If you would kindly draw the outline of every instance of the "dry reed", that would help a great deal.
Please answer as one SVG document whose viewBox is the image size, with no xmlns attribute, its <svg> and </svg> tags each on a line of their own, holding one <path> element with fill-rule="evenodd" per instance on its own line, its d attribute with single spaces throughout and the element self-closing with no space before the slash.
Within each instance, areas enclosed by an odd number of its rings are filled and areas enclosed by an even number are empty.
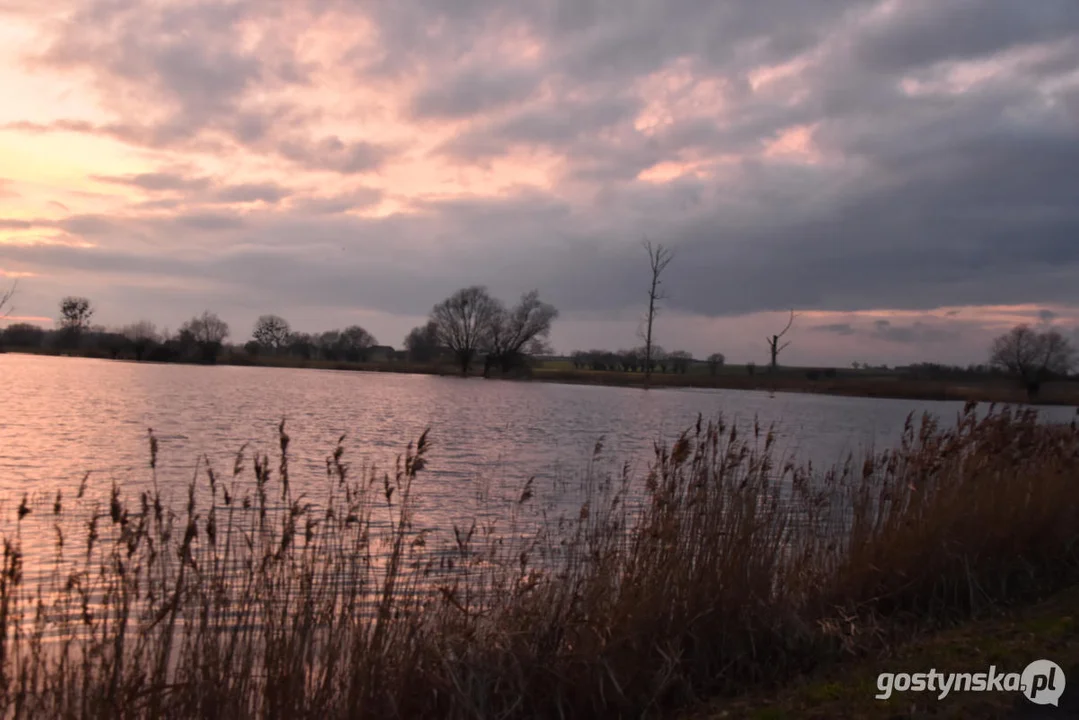
<svg viewBox="0 0 1079 720">
<path fill-rule="evenodd" d="M 455 526 L 442 542 L 411 524 L 430 446 L 426 432 L 388 472 L 351 473 L 340 442 L 325 464 L 330 500 L 317 506 L 306 500 L 289 471 L 289 438 L 282 422 L 277 461 L 241 450 L 230 473 L 219 475 L 204 463 L 181 507 L 170 507 L 157 489 L 157 443 L 150 434 L 150 489 L 129 500 L 118 487 L 78 526 L 63 492 L 46 504 L 21 503 L 0 566 L 0 713 L 5 717 L 335 718 L 386 717 L 612 717 L 653 715 L 701 697 L 779 682 L 847 654 L 876 649 L 900 632 L 946 623 L 1074 583 L 1079 575 L 1079 497 L 1075 487 L 1079 442 L 1077 427 L 1040 425 L 1032 411 L 994 410 L 981 419 L 972 405 L 946 430 L 929 418 L 908 422 L 897 448 L 822 473 L 788 463 L 776 466 L 775 435 L 757 426 L 746 436 L 722 421 L 695 425 L 669 446 L 658 446 L 647 477 L 597 480 L 574 516 L 540 523 L 525 533 Z M 53 557 L 24 558 L 21 537 L 28 515 L 56 534 Z M 511 516 L 535 503 L 532 481 L 523 487 Z"/>
</svg>

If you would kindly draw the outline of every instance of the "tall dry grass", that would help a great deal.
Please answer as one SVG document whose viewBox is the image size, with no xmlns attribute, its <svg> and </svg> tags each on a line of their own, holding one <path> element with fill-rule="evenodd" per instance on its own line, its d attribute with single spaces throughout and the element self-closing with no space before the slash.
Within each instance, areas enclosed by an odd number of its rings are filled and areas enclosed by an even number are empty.
<svg viewBox="0 0 1079 720">
<path fill-rule="evenodd" d="M 156 487 L 129 499 L 118 488 L 78 526 L 62 492 L 45 507 L 20 504 L 0 567 L 0 712 L 6 717 L 334 718 L 383 717 L 609 717 L 653 715 L 696 698 L 784 680 L 844 654 L 869 650 L 914 627 L 943 623 L 1074 583 L 1079 575 L 1079 494 L 1076 489 L 1079 430 L 1037 423 L 1034 413 L 1000 410 L 980 419 L 970 405 L 953 428 L 909 421 L 897 448 L 829 471 L 775 463 L 775 437 L 757 426 L 747 437 L 721 421 L 697 424 L 668 447 L 658 446 L 648 476 L 600 478 L 573 517 L 517 526 L 514 519 L 534 502 L 532 482 L 522 488 L 506 532 L 487 526 L 455 527 L 441 539 L 411 525 L 430 445 L 426 434 L 400 458 L 392 472 L 351 473 L 340 444 L 325 461 L 330 500 L 315 507 L 298 492 L 289 471 L 289 439 L 282 422 L 277 460 L 239 453 L 231 473 L 198 472 L 181 507 L 169 507 Z M 33 518 L 56 534 L 52 557 L 24 558 L 22 534 Z M 149 472 L 156 474 L 157 444 L 151 435 Z"/>
</svg>

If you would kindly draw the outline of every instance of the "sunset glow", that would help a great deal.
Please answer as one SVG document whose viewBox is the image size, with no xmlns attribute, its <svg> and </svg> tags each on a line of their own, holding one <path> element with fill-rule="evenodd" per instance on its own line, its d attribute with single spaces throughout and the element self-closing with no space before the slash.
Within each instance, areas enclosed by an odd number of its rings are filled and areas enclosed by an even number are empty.
<svg viewBox="0 0 1079 720">
<path fill-rule="evenodd" d="M 1016 322 L 1051 320 L 1069 332 L 1079 324 L 1073 275 L 1075 230 L 1074 175 L 1063 172 L 1077 145 L 1079 77 L 1074 68 L 1075 41 L 1049 13 L 1002 37 L 935 55 L 918 35 L 963 22 L 962 11 L 919 3 L 875 2 L 812 11 L 792 3 L 786 21 L 807 33 L 796 40 L 778 34 L 779 24 L 746 8 L 689 13 L 656 4 L 610 13 L 481 4 L 437 11 L 417 3 L 364 6 L 312 3 L 53 2 L 0 6 L 0 280 L 19 280 L 20 319 L 49 325 L 59 298 L 73 292 L 94 298 L 100 322 L 115 327 L 146 316 L 173 325 L 207 304 L 244 329 L 265 309 L 279 312 L 314 332 L 362 312 L 381 341 L 395 345 L 432 304 L 459 287 L 479 282 L 507 300 L 535 286 L 563 312 L 552 337 L 562 352 L 589 345 L 599 317 L 612 344 L 632 345 L 643 298 L 645 235 L 677 249 L 663 343 L 704 354 L 721 345 L 751 357 L 763 354 L 762 331 L 749 320 L 793 306 L 801 317 L 791 360 L 845 363 L 845 352 L 811 326 L 918 325 L 919 333 L 870 333 L 860 340 L 872 355 L 983 358 L 987 335 Z M 1003 168 L 1024 183 L 1001 195 L 987 185 Z"/>
</svg>

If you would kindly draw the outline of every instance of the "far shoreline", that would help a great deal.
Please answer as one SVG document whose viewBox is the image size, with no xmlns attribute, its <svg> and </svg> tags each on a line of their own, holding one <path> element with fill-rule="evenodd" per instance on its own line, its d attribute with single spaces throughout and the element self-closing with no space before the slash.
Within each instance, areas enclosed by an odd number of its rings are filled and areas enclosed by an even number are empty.
<svg viewBox="0 0 1079 720">
<path fill-rule="evenodd" d="M 650 389 L 678 388 L 759 391 L 774 393 L 792 393 L 885 399 L 969 402 L 1041 406 L 1079 406 L 1079 381 L 1067 380 L 1045 383 L 1038 398 L 1028 398 L 1022 387 L 998 378 L 958 381 L 891 376 L 863 376 L 845 371 L 833 377 L 821 377 L 815 368 L 782 367 L 775 374 L 759 368 L 754 374 L 734 372 L 735 366 L 723 368 L 718 374 L 688 373 L 652 373 Z M 459 370 L 451 364 L 419 363 L 397 360 L 378 362 L 354 362 L 315 360 L 287 357 L 255 357 L 239 355 L 220 358 L 216 364 L 220 366 L 310 369 L 461 377 Z M 540 366 L 521 377 L 492 377 L 487 379 L 635 388 L 644 389 L 644 374 L 637 372 L 547 368 Z M 140 364 L 167 365 L 189 365 L 193 363 L 117 358 L 87 353 L 76 354 L 12 348 L 4 353 L 59 357 L 79 357 Z M 468 377 L 482 377 L 481 372 L 471 372 Z"/>
</svg>

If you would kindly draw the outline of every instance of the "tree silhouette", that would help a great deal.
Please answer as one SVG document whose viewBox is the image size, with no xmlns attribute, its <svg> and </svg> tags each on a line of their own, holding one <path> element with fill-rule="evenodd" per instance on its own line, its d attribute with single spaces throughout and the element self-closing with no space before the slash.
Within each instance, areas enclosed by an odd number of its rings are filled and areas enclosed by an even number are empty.
<svg viewBox="0 0 1079 720">
<path fill-rule="evenodd" d="M 430 319 L 436 326 L 439 342 L 453 352 L 463 375 L 467 375 L 478 353 L 489 340 L 492 323 L 499 309 L 498 303 L 488 294 L 484 286 L 472 286 L 459 290 L 433 308 Z"/>
<path fill-rule="evenodd" d="M 790 329 L 796 316 L 792 308 L 790 312 L 790 316 L 787 324 L 781 332 L 770 337 L 766 338 L 769 345 L 770 353 L 770 371 L 775 372 L 778 366 L 778 355 L 790 344 L 790 340 L 780 345 L 780 341 L 783 337 Z"/>
<path fill-rule="evenodd" d="M 661 275 L 673 258 L 673 252 L 666 248 L 661 244 L 654 246 L 646 239 L 644 245 L 649 257 L 651 276 L 648 294 L 649 301 L 647 319 L 647 328 L 645 338 L 644 369 L 645 370 L 644 387 L 648 389 L 654 364 L 653 331 L 654 320 L 658 309 L 657 302 L 667 298 L 666 293 L 660 290 L 661 280 Z"/>
</svg>

